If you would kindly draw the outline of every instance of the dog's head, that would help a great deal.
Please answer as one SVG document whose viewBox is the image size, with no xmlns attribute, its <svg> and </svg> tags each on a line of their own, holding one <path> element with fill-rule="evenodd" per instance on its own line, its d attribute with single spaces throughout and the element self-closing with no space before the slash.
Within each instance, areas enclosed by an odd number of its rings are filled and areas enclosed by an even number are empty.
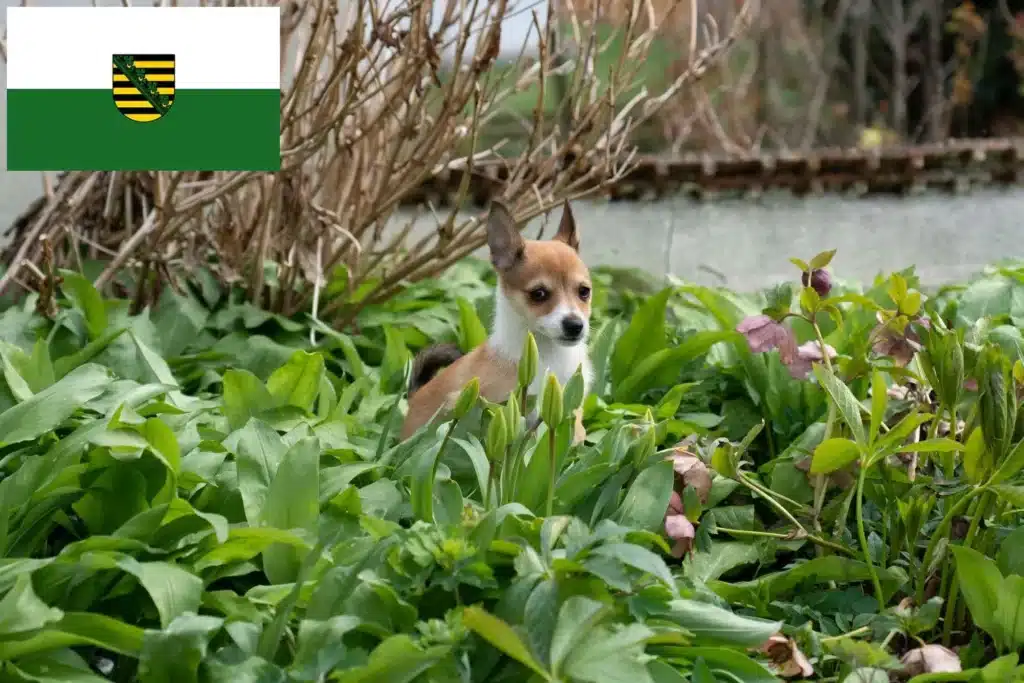
<svg viewBox="0 0 1024 683">
<path fill-rule="evenodd" d="M 502 292 L 532 332 L 565 346 L 572 346 L 587 342 L 591 309 L 591 282 L 588 269 L 579 256 L 579 238 L 574 218 L 567 201 L 564 207 L 558 230 L 551 240 L 524 240 L 509 210 L 495 201 L 488 216 L 487 234 L 491 260 L 497 271 Z"/>
</svg>

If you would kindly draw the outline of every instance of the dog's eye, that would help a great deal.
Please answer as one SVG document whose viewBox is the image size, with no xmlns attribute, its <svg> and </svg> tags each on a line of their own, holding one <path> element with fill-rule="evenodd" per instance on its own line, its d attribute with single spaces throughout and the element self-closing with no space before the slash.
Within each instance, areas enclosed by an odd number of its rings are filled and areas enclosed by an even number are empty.
<svg viewBox="0 0 1024 683">
<path fill-rule="evenodd" d="M 550 294 L 548 289 L 542 286 L 538 286 L 529 291 L 528 295 L 531 301 L 535 303 L 541 303 L 547 300 Z"/>
<path fill-rule="evenodd" d="M 581 300 L 586 301 L 590 299 L 591 293 L 591 288 L 586 285 L 580 285 L 578 290 L 578 294 Z"/>
</svg>

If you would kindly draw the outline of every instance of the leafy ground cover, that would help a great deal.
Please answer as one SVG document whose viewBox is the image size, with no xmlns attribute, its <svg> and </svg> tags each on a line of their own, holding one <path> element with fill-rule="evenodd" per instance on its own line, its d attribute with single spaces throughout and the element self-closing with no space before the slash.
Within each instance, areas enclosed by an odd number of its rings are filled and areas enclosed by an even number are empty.
<svg viewBox="0 0 1024 683">
<path fill-rule="evenodd" d="M 484 337 L 493 281 L 485 265 L 470 261 L 363 312 L 353 330 L 333 331 L 314 320 L 276 317 L 201 283 L 165 293 L 158 307 L 133 316 L 129 300 L 104 300 L 82 276 L 64 272 L 55 301 L 24 300 L 2 311 L 0 336 L 0 681 L 274 682 L 278 681 L 752 683 L 789 679 L 878 683 L 891 680 L 1000 682 L 1024 679 L 1017 655 L 1024 639 L 1024 574 L 1021 388 L 1024 384 L 1024 266 L 1013 264 L 990 269 L 968 284 L 924 294 L 911 269 L 860 287 L 833 281 L 827 253 L 797 264 L 792 282 L 752 296 L 676 283 L 654 283 L 637 273 L 602 270 L 595 280 L 594 393 L 584 398 L 578 381 L 550 383 L 532 407 L 517 394 L 501 405 L 486 404 L 468 387 L 451 420 L 397 444 L 411 353 L 431 342 L 451 340 L 470 348 Z M 570 447 L 572 412 L 582 402 L 589 439 Z M 543 421 L 531 432 L 522 415 L 534 406 Z"/>
</svg>

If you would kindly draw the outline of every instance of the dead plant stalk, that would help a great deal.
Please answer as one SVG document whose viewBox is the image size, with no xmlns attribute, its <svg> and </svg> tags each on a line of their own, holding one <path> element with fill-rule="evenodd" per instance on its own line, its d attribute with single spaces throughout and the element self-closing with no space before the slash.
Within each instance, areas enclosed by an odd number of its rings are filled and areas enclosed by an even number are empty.
<svg viewBox="0 0 1024 683">
<path fill-rule="evenodd" d="M 24 263 L 41 263 L 43 238 L 58 242 L 73 234 L 95 254 L 115 253 L 94 284 L 102 288 L 117 282 L 134 282 L 139 305 L 160 293 L 138 277 L 183 279 L 195 265 L 211 266 L 223 284 L 244 288 L 250 299 L 288 315 L 315 308 L 316 317 L 339 325 L 351 320 L 366 303 L 388 297 L 410 281 L 432 276 L 485 242 L 480 221 L 461 212 L 478 160 L 495 156 L 505 140 L 482 147 L 481 133 L 512 97 L 528 88 L 537 95 L 532 120 L 522 120 L 528 147 L 519 157 L 506 159 L 500 194 L 523 222 L 570 199 L 591 195 L 630 170 L 634 152 L 629 140 L 633 129 L 699 78 L 734 42 L 756 11 L 756 0 L 746 0 L 729 34 L 719 38 L 715 22 L 706 20 L 704 50 L 691 38 L 689 68 L 663 92 L 651 93 L 634 82 L 653 38 L 653 29 L 638 30 L 653 15 L 649 0 L 631 0 L 622 32 L 623 51 L 608 73 L 596 73 L 595 57 L 611 45 L 595 39 L 600 8 L 581 22 L 570 2 L 558 41 L 552 41 L 553 22 L 535 19 L 527 44 L 514 59 L 502 58 L 502 20 L 535 7 L 510 0 L 352 0 L 341 13 L 333 0 L 255 2 L 249 4 L 282 4 L 282 169 L 279 173 L 186 171 L 164 172 L 70 173 L 20 221 L 21 235 L 0 285 L 3 292 Z M 426 236 L 389 227 L 402 198 L 435 174 L 464 173 L 459 193 L 446 216 L 431 209 L 437 228 Z M 550 105 L 554 77 L 570 85 L 564 101 Z M 79 263 L 66 247 L 56 251 L 63 267 Z M 340 296 L 325 285 L 342 274 L 347 285 Z M 557 111 L 566 111 L 567 131 L 551 125 Z M 358 302 L 350 294 L 369 281 Z"/>
</svg>

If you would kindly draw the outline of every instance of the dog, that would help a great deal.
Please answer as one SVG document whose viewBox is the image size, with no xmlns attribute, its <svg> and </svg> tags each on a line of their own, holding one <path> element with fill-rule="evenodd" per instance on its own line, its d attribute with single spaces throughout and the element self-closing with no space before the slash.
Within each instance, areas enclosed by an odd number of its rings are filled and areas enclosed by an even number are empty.
<svg viewBox="0 0 1024 683">
<path fill-rule="evenodd" d="M 591 308 L 592 286 L 589 271 L 579 255 L 580 240 L 571 207 L 565 202 L 557 233 L 549 240 L 525 240 L 508 207 L 495 200 L 489 210 L 486 227 L 490 259 L 498 275 L 492 331 L 485 342 L 464 355 L 453 345 L 437 345 L 423 350 L 415 357 L 409 391 L 409 406 L 401 434 L 403 441 L 435 417 L 451 410 L 461 391 L 474 377 L 478 379 L 481 396 L 492 402 L 504 402 L 518 384 L 517 366 L 528 331 L 533 333 L 539 354 L 538 372 L 529 389 L 530 395 L 540 395 L 547 371 L 553 372 L 563 387 L 581 367 L 586 395 L 590 388 L 593 374 L 587 346 Z M 581 412 L 577 409 L 573 443 L 580 443 L 585 437 Z"/>
</svg>

